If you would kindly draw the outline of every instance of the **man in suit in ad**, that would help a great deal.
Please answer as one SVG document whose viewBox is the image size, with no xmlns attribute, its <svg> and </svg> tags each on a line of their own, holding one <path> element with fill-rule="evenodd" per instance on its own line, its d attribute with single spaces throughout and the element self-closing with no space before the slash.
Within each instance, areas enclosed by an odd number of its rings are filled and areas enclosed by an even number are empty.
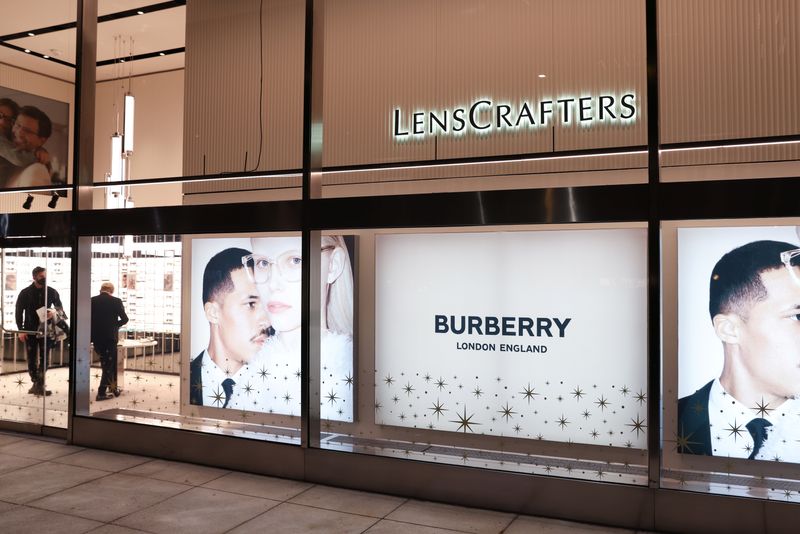
<svg viewBox="0 0 800 534">
<path fill-rule="evenodd" d="M 99 294 L 91 298 L 91 338 L 95 351 L 99 354 L 102 368 L 102 374 L 96 399 L 99 401 L 111 399 L 120 395 L 120 390 L 117 384 L 117 349 L 119 328 L 129 322 L 121 299 L 112 296 L 115 288 L 111 282 L 102 282 Z"/>
<path fill-rule="evenodd" d="M 790 243 L 764 240 L 748 243 L 727 253 L 716 264 L 710 276 L 709 312 L 715 333 L 722 343 L 724 358 L 722 373 L 693 394 L 679 399 L 678 414 L 678 450 L 683 453 L 756 459 L 791 461 L 800 454 L 796 440 L 786 438 L 800 429 L 800 296 L 800 249 Z M 699 354 L 690 357 L 703 357 Z"/>
<path fill-rule="evenodd" d="M 209 324 L 209 343 L 207 348 L 190 362 L 190 403 L 194 405 L 242 409 L 256 409 L 257 391 L 253 389 L 254 378 L 253 361 L 268 338 L 269 326 L 266 310 L 255 284 L 248 275 L 242 263 L 242 257 L 249 255 L 250 251 L 239 248 L 228 248 L 214 255 L 206 265 L 203 275 L 203 308 Z"/>
</svg>

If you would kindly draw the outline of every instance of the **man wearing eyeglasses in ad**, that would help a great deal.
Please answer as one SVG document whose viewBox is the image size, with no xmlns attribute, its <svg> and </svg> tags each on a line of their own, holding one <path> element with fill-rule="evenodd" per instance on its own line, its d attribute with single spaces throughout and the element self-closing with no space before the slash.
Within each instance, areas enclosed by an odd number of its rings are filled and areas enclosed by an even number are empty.
<svg viewBox="0 0 800 534">
<path fill-rule="evenodd" d="M 241 258 L 251 252 L 241 248 L 227 248 L 214 255 L 208 262 L 203 273 L 203 307 L 209 326 L 209 343 L 207 348 L 190 362 L 190 403 L 194 405 L 253 410 L 259 410 L 257 384 L 253 363 L 270 334 L 266 311 L 256 286 L 245 271 Z"/>
<path fill-rule="evenodd" d="M 43 146 L 51 136 L 53 125 L 48 115 L 35 106 L 25 106 L 20 108 L 13 121 L 10 136 L 0 136 L 0 155 L 7 164 L 3 166 L 3 177 L 6 181 L 4 187 L 13 187 L 27 185 L 49 185 L 51 181 L 50 153 Z M 0 111 L 4 116 L 4 123 L 9 120 L 0 106 Z M 10 111 L 10 106 L 5 106 Z"/>
<path fill-rule="evenodd" d="M 709 282 L 709 311 L 713 329 L 723 348 L 724 362 L 721 374 L 691 395 L 681 398 L 678 407 L 678 450 L 683 453 L 796 462 L 800 461 L 800 426 L 796 420 L 800 411 L 800 286 L 800 248 L 787 242 L 761 240 L 749 243 L 728 252 L 714 265 Z"/>
</svg>

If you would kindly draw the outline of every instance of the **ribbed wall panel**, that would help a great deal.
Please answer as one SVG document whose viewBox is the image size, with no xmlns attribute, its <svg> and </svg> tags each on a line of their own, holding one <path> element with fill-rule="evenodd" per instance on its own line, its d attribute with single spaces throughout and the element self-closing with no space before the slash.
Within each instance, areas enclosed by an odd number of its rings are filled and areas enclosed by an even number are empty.
<svg viewBox="0 0 800 534">
<path fill-rule="evenodd" d="M 555 136 L 555 150 L 633 145 L 646 143 L 645 93 L 646 71 L 644 3 L 634 0 L 410 0 L 332 0 L 326 3 L 324 138 L 324 164 L 328 166 L 552 151 Z M 483 96 L 517 105 L 523 100 L 534 102 L 548 98 L 595 95 L 605 92 L 620 95 L 628 90 L 637 93 L 638 121 L 633 125 L 555 126 L 555 133 L 549 128 L 456 137 L 442 137 L 397 143 L 392 136 L 392 110 L 397 107 L 409 112 L 467 105 Z"/>
<path fill-rule="evenodd" d="M 187 6 L 183 174 L 188 175 L 203 175 L 205 158 L 205 174 L 262 170 L 300 168 L 302 159 L 302 106 L 303 92 L 304 2 L 300 0 L 271 0 L 263 3 L 263 43 L 260 39 L 259 22 L 259 0 L 192 0 Z M 262 92 L 260 42 L 263 55 L 263 88 Z M 259 114 L 259 97 L 261 93 L 263 120 Z"/>
<path fill-rule="evenodd" d="M 660 79 L 661 139 L 663 143 L 796 134 L 800 133 L 800 18 L 800 2 L 795 0 L 660 0 L 659 4 L 659 73 Z M 683 153 L 685 165 L 698 160 L 699 155 Z M 797 157 L 796 149 L 788 149 L 792 157 Z"/>
<path fill-rule="evenodd" d="M 185 183 L 183 188 L 184 194 L 208 193 L 230 191 L 243 191 L 261 189 L 274 189 L 298 187 L 302 187 L 302 180 L 300 176 L 277 176 L 275 177 L 263 177 L 243 178 L 232 180 L 208 180 Z"/>
</svg>

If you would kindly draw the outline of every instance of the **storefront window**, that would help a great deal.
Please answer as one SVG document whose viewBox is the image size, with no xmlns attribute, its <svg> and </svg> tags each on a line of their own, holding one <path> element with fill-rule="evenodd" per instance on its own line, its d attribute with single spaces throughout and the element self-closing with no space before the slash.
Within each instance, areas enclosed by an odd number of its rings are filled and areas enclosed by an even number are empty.
<svg viewBox="0 0 800 534">
<path fill-rule="evenodd" d="M 320 380 L 339 378 L 353 393 L 321 387 L 322 448 L 496 469 L 646 485 L 647 386 L 645 229 L 635 225 L 628 227 L 593 225 L 591 229 L 580 227 L 418 231 L 357 231 L 357 280 L 375 282 L 358 286 L 356 372 L 348 375 L 326 360 L 325 343 L 347 334 L 334 334 L 330 313 L 322 339 Z M 326 408 L 345 406 L 351 397 L 356 404 L 352 421 L 326 414 Z M 322 265 L 340 265 L 323 246 Z"/>
<path fill-rule="evenodd" d="M 665 437 L 663 482 L 665 486 L 704 492 L 795 501 L 800 494 L 796 396 L 799 384 L 795 359 L 796 297 L 799 290 L 796 260 L 798 245 L 797 220 L 749 221 L 688 221 L 670 225 L 665 229 L 666 260 L 665 288 L 676 288 L 677 297 L 666 300 L 664 374 Z"/>
<path fill-rule="evenodd" d="M 254 254 L 268 254 L 273 246 L 292 245 L 300 238 L 257 235 L 200 236 L 194 235 L 105 236 L 94 240 L 92 266 L 93 360 L 89 391 L 80 393 L 90 397 L 89 414 L 96 417 L 299 444 L 300 404 L 300 353 L 285 349 L 282 360 L 265 356 L 267 348 L 290 347 L 290 342 L 275 336 L 277 325 L 267 319 L 269 306 L 289 310 L 299 318 L 300 311 L 299 292 L 296 301 L 263 300 L 260 290 L 273 282 L 263 280 L 263 271 L 253 270 Z M 281 253 L 278 270 L 299 285 L 299 279 L 290 273 L 300 267 L 290 260 L 299 256 Z M 111 334 L 127 318 L 114 342 L 106 343 L 102 333 Z M 110 314 L 118 320 L 104 325 L 98 318 Z"/>
</svg>

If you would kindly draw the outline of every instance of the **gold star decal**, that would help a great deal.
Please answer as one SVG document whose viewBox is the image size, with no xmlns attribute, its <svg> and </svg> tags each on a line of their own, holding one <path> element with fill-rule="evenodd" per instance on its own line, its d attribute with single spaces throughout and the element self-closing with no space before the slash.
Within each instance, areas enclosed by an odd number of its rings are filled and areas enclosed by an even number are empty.
<svg viewBox="0 0 800 534">
<path fill-rule="evenodd" d="M 682 426 L 681 430 L 681 434 L 676 436 L 675 439 L 677 451 L 681 453 L 695 454 L 691 447 L 693 445 L 701 445 L 697 442 L 690 441 L 693 433 L 686 435 Z"/>
<path fill-rule="evenodd" d="M 762 395 L 761 403 L 757 403 L 756 407 L 750 409 L 755 411 L 761 418 L 768 416 L 770 411 L 774 410 L 769 407 L 769 403 L 765 403 Z"/>
<path fill-rule="evenodd" d="M 265 379 L 268 377 L 270 373 L 263 367 L 258 371 L 260 378 Z"/>
<path fill-rule="evenodd" d="M 508 402 L 506 402 L 505 406 L 504 406 L 500 408 L 502 409 L 497 412 L 500 413 L 502 417 L 505 417 L 507 423 L 509 418 L 513 418 L 513 415 L 517 413 L 513 411 L 513 407 L 509 407 Z"/>
<path fill-rule="evenodd" d="M 631 423 L 625 425 L 631 427 L 631 432 L 636 432 L 637 438 L 641 432 L 644 432 L 644 428 L 646 428 L 645 421 L 640 419 L 639 413 L 637 414 L 636 419 L 631 419 Z"/>
<path fill-rule="evenodd" d="M 348 373 L 345 378 L 345 382 L 348 387 L 352 386 L 354 381 L 354 380 L 350 373 Z"/>
<path fill-rule="evenodd" d="M 384 378 L 384 382 L 385 382 L 387 386 L 391 386 L 393 384 L 394 380 L 390 375 L 388 375 Z"/>
<path fill-rule="evenodd" d="M 483 391 L 478 387 L 476 387 L 475 390 L 474 389 L 472 393 L 476 398 L 480 398 L 483 393 Z"/>
<path fill-rule="evenodd" d="M 403 389 L 406 394 L 410 396 L 414 389 L 411 385 L 409 381 Z"/>
<path fill-rule="evenodd" d="M 220 392 L 219 388 L 217 388 L 209 398 L 211 398 L 213 403 L 218 406 L 224 404 L 224 400 L 225 396 L 223 392 Z"/>
<path fill-rule="evenodd" d="M 467 416 L 466 407 L 465 405 L 463 409 L 463 414 L 457 414 L 458 419 L 449 421 L 452 423 L 458 423 L 459 425 L 457 432 L 463 430 L 465 434 L 467 431 L 474 432 L 472 428 L 473 425 L 480 425 L 480 423 L 474 422 L 472 420 L 474 413 Z"/>
<path fill-rule="evenodd" d="M 558 424 L 561 428 L 563 430 L 567 427 L 570 422 L 566 419 L 564 415 L 562 413 L 562 415 L 557 421 Z"/>
<path fill-rule="evenodd" d="M 332 390 L 326 395 L 326 399 L 328 403 L 329 402 L 333 405 L 336 401 L 340 399 L 336 394 L 334 390 Z"/>
<path fill-rule="evenodd" d="M 24 381 L 22 378 L 19 378 L 15 380 L 15 382 L 18 388 L 22 388 L 23 387 L 25 382 Z"/>
<path fill-rule="evenodd" d="M 594 403 L 603 410 L 608 407 L 611 403 L 603 396 L 601 395 L 601 397 L 597 399 L 598 400 Z"/>
<path fill-rule="evenodd" d="M 732 436 L 734 437 L 734 443 L 738 437 L 742 437 L 743 430 L 742 425 L 738 424 L 735 419 L 733 425 L 728 424 L 728 428 L 724 429 L 729 432 L 729 437 Z"/>
<path fill-rule="evenodd" d="M 248 395 L 250 395 L 254 390 L 254 389 L 248 382 L 244 387 L 244 392 Z"/>
<path fill-rule="evenodd" d="M 576 400 L 580 400 L 585 394 L 583 390 L 579 387 L 577 387 L 572 391 L 572 395 Z"/>
<path fill-rule="evenodd" d="M 437 421 L 441 415 L 442 415 L 444 411 L 448 411 L 444 406 L 443 404 L 439 402 L 439 399 L 437 399 L 436 403 L 434 403 L 432 407 L 427 409 L 434 411 L 433 412 L 437 417 Z"/>
<path fill-rule="evenodd" d="M 535 392 L 534 388 L 531 387 L 530 383 L 528 383 L 527 387 L 523 387 L 523 391 L 520 392 L 528 402 L 529 405 L 532 398 L 535 400 L 535 396 L 539 395 L 539 394 Z"/>
<path fill-rule="evenodd" d="M 444 381 L 442 377 L 440 377 L 435 383 L 435 384 L 439 390 L 441 390 L 447 385 L 445 381 Z"/>
<path fill-rule="evenodd" d="M 199 393 L 201 393 L 203 388 L 201 383 L 199 382 L 197 382 L 192 384 L 192 389 Z"/>
<path fill-rule="evenodd" d="M 630 392 L 632 390 L 625 385 L 624 384 L 620 390 L 623 396 L 627 396 Z"/>
</svg>

